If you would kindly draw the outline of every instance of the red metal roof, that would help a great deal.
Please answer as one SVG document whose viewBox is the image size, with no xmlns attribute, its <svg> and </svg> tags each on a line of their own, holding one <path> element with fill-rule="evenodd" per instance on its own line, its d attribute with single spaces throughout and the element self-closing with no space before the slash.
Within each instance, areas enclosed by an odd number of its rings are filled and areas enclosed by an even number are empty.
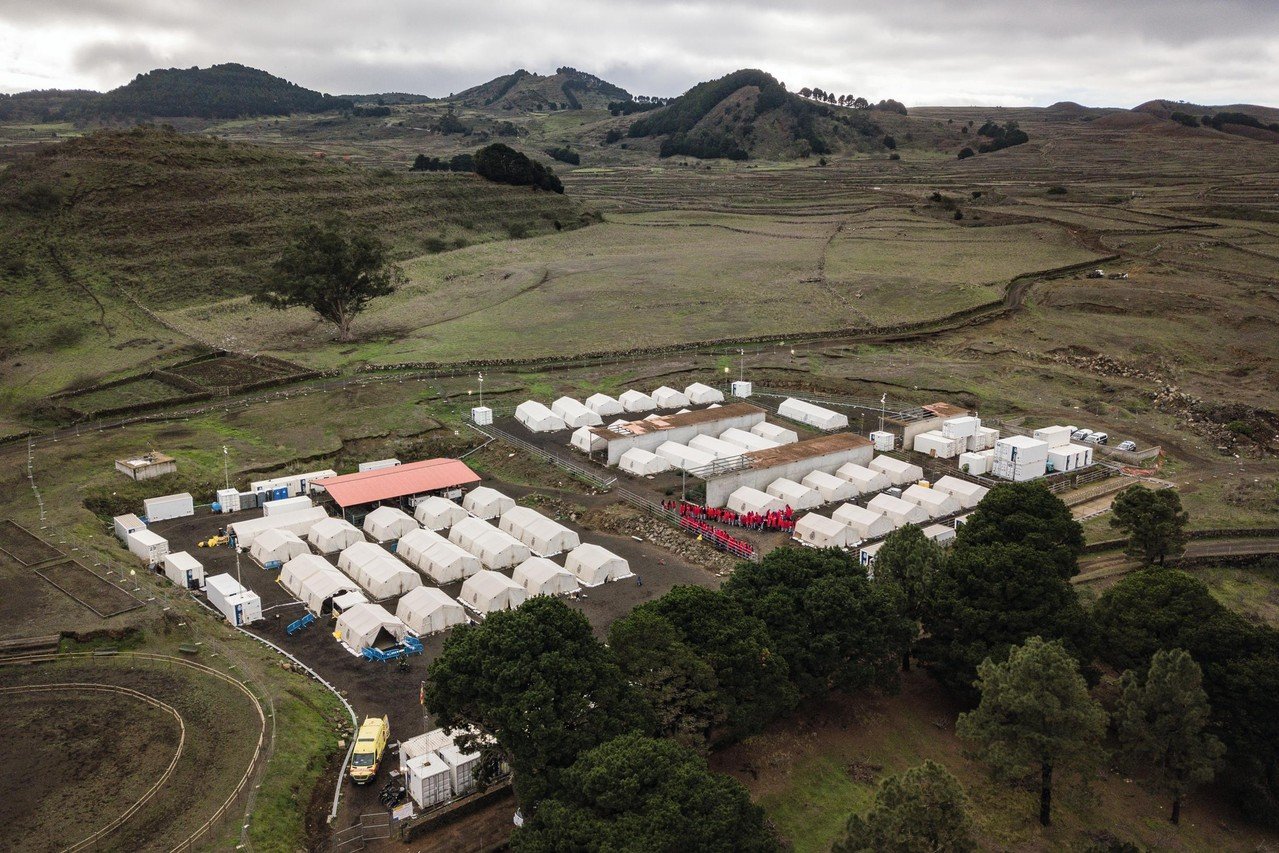
<svg viewBox="0 0 1279 853">
<path fill-rule="evenodd" d="M 479 482 L 481 478 L 460 460 L 440 458 L 420 461 L 387 468 L 349 474 L 312 481 L 314 485 L 323 487 L 340 507 L 348 507 L 466 485 Z"/>
</svg>

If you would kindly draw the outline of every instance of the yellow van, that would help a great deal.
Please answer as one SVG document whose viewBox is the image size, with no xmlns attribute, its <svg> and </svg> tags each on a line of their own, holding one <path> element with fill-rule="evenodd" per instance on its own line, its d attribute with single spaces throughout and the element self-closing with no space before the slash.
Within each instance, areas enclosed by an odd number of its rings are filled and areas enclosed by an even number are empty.
<svg viewBox="0 0 1279 853">
<path fill-rule="evenodd" d="M 385 716 L 381 718 L 367 717 L 357 733 L 348 776 L 356 784 L 366 784 L 372 781 L 375 777 L 389 738 L 389 719 Z"/>
</svg>

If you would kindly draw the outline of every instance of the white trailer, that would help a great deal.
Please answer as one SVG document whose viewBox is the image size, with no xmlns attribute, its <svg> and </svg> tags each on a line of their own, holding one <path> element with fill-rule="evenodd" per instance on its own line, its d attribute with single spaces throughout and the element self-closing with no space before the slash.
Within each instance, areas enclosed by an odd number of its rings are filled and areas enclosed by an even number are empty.
<svg viewBox="0 0 1279 853">
<path fill-rule="evenodd" d="M 168 544 L 166 540 L 146 528 L 131 532 L 126 539 L 129 550 L 150 568 L 157 566 L 168 552 Z"/>
<path fill-rule="evenodd" d="M 131 514 L 118 516 L 113 519 L 113 525 L 115 534 L 127 547 L 128 543 L 128 535 L 136 531 L 146 529 L 146 525 L 137 515 Z"/>
<path fill-rule="evenodd" d="M 243 626 L 262 619 L 261 599 L 257 594 L 244 587 L 228 574 L 220 574 L 206 578 L 206 593 L 210 603 L 234 626 Z"/>
<path fill-rule="evenodd" d="M 194 504 L 192 496 L 188 492 L 144 499 L 144 514 L 149 523 L 176 518 L 194 516 Z"/>
<path fill-rule="evenodd" d="M 167 578 L 179 588 L 191 590 L 198 589 L 204 586 L 205 578 L 204 566 L 186 551 L 181 551 L 168 554 L 163 558 L 164 571 Z"/>
<path fill-rule="evenodd" d="M 303 495 L 293 497 L 266 501 L 263 505 L 263 516 L 267 517 L 279 514 L 303 510 L 311 508 L 314 504 L 310 497 Z"/>
</svg>

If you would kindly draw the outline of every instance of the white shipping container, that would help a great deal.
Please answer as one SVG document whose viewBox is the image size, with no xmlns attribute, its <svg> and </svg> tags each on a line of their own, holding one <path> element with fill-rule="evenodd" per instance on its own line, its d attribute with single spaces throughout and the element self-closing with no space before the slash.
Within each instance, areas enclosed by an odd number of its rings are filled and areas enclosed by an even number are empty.
<svg viewBox="0 0 1279 853">
<path fill-rule="evenodd" d="M 968 438 L 967 446 L 967 450 L 974 452 L 984 450 L 993 449 L 997 440 L 999 439 L 999 430 L 986 427 L 979 427 L 972 436 Z"/>
<path fill-rule="evenodd" d="M 178 587 L 185 589 L 197 589 L 204 585 L 205 574 L 203 565 L 187 552 L 181 551 L 168 554 L 163 558 L 164 571 L 167 578 Z"/>
<path fill-rule="evenodd" d="M 113 522 L 115 534 L 123 544 L 128 545 L 128 535 L 136 531 L 146 529 L 146 525 L 137 515 L 131 514 L 114 517 Z"/>
<path fill-rule="evenodd" d="M 126 541 L 130 552 L 142 560 L 150 567 L 158 566 L 168 551 L 168 541 L 147 529 L 140 529 L 129 534 Z"/>
<path fill-rule="evenodd" d="M 450 767 L 454 796 L 462 796 L 475 788 L 475 772 L 478 767 L 480 756 L 479 752 L 465 753 L 453 743 L 439 750 L 438 756 Z"/>
<path fill-rule="evenodd" d="M 359 472 L 384 469 L 401 465 L 400 460 L 392 458 L 377 460 L 359 463 L 358 468 Z"/>
<path fill-rule="evenodd" d="M 974 434 L 981 425 L 980 419 L 972 416 L 966 416 L 945 420 L 942 425 L 941 432 L 946 436 L 952 438 L 961 438 L 966 439 Z"/>
<path fill-rule="evenodd" d="M 895 436 L 892 432 L 886 431 L 872 431 L 869 436 L 875 450 L 882 452 L 892 451 L 895 447 Z"/>
<path fill-rule="evenodd" d="M 965 452 L 959 456 L 958 461 L 961 471 L 966 469 L 969 474 L 977 476 L 984 475 L 988 473 L 990 469 L 990 458 L 980 453 L 972 452 Z"/>
<path fill-rule="evenodd" d="M 997 440 L 996 445 L 996 460 L 1015 462 L 1022 464 L 1042 462 L 1046 462 L 1049 445 L 1043 441 L 1024 436 L 1010 436 Z"/>
<path fill-rule="evenodd" d="M 291 497 L 301 494 L 308 494 L 312 491 L 311 486 L 313 481 L 337 476 L 336 471 L 328 469 L 318 471 L 303 473 L 265 480 L 251 482 L 249 491 L 261 493 L 274 493 L 283 490 L 284 494 L 272 496 L 279 497 Z"/>
<path fill-rule="evenodd" d="M 218 511 L 222 513 L 231 513 L 240 511 L 240 500 L 238 490 L 233 488 L 219 489 L 216 494 L 216 501 L 219 506 Z"/>
<path fill-rule="evenodd" d="M 1054 448 L 1061 447 L 1070 443 L 1071 437 L 1073 430 L 1068 426 L 1056 425 L 1038 429 L 1033 432 L 1033 438 L 1046 442 L 1050 448 Z"/>
<path fill-rule="evenodd" d="M 144 514 L 150 523 L 175 518 L 194 516 L 194 507 L 193 498 L 188 492 L 145 499 L 144 502 Z"/>
<path fill-rule="evenodd" d="M 426 809 L 452 798 L 452 769 L 436 753 L 432 752 L 416 757 L 407 762 L 404 767 L 407 778 L 410 796 L 419 808 Z"/>
<path fill-rule="evenodd" d="M 295 497 L 266 501 L 263 505 L 263 517 L 269 517 L 275 515 L 309 509 L 315 505 L 309 496 L 300 495 Z"/>
<path fill-rule="evenodd" d="M 913 451 L 933 457 L 946 459 L 953 458 L 961 453 L 966 445 L 966 439 L 957 437 L 950 437 L 936 431 L 928 431 L 915 436 L 913 446 Z"/>
<path fill-rule="evenodd" d="M 1046 471 L 1046 460 L 1040 460 L 1033 462 L 1022 462 L 996 459 L 993 469 L 994 476 L 1004 479 L 1020 482 L 1036 479 L 1045 475 Z"/>
<path fill-rule="evenodd" d="M 262 616 L 260 597 L 240 584 L 228 574 L 221 574 L 206 578 L 206 593 L 210 602 L 232 625 L 241 626 L 260 620 Z"/>
</svg>

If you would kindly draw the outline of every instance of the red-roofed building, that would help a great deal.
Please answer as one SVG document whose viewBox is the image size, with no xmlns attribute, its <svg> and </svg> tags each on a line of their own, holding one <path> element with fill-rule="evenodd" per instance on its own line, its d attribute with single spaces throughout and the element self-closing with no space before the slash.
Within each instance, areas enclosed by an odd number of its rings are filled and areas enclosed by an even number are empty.
<svg viewBox="0 0 1279 853">
<path fill-rule="evenodd" d="M 420 496 L 437 495 L 453 498 L 459 497 L 464 489 L 481 481 L 480 477 L 460 460 L 438 458 L 403 464 L 398 466 L 343 475 L 313 481 L 312 486 L 329 496 L 350 520 L 354 520 L 378 505 L 391 505 L 408 509 Z"/>
</svg>

